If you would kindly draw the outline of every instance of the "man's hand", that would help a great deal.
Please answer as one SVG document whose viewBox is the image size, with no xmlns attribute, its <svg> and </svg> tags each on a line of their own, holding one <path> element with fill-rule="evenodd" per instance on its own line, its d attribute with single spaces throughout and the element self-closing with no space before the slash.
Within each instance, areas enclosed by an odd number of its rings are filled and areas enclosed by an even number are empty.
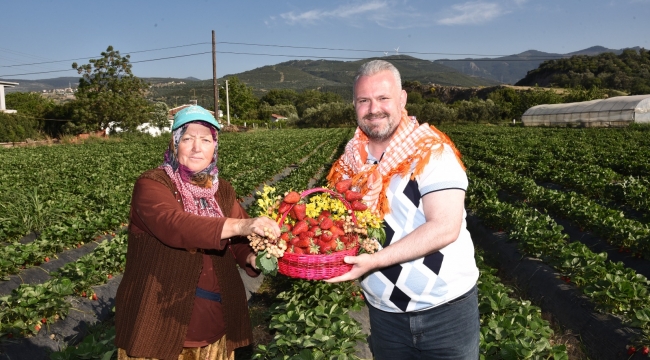
<svg viewBox="0 0 650 360">
<path fill-rule="evenodd" d="M 342 275 L 326 280 L 327 283 L 332 283 L 355 280 L 358 278 L 371 271 L 374 270 L 375 266 L 372 255 L 366 254 L 362 254 L 357 256 L 347 256 L 343 259 L 345 263 L 353 265 L 352 269 L 348 272 Z"/>
</svg>

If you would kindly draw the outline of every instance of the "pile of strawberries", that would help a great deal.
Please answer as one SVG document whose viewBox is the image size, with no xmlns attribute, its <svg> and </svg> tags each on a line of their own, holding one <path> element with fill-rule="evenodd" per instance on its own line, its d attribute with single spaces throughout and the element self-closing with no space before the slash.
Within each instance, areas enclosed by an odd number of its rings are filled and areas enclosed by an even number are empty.
<svg viewBox="0 0 650 360">
<path fill-rule="evenodd" d="M 293 226 L 286 222 L 282 227 L 282 234 L 280 238 L 287 244 L 287 252 L 298 254 L 326 254 L 351 248 L 358 244 L 358 235 L 367 233 L 365 229 L 357 227 L 350 215 L 338 220 L 334 220 L 330 212 L 325 210 L 321 211 L 318 217 L 314 219 L 306 216 L 306 206 L 296 191 L 287 192 L 279 207 L 280 214 L 290 213 L 288 215 L 296 221 Z M 351 180 L 345 180 L 335 184 L 336 190 L 351 204 L 349 212 L 366 210 L 367 206 L 361 202 L 363 195 L 359 192 L 350 189 Z"/>
</svg>

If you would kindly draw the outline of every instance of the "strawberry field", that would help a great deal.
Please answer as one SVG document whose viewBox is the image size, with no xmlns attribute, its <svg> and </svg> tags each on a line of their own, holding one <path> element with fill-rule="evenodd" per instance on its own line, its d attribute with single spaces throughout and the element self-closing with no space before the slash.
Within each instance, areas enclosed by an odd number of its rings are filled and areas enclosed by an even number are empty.
<svg viewBox="0 0 650 360">
<path fill-rule="evenodd" d="M 481 352 L 484 359 L 560 358 L 612 359 L 645 356 L 650 345 L 650 205 L 650 130 L 642 128 L 622 129 L 535 129 L 511 127 L 460 126 L 444 128 L 463 154 L 471 183 L 466 198 L 468 221 L 476 246 L 476 258 L 480 268 Z M 140 173 L 161 164 L 167 138 L 127 137 L 82 144 L 0 149 L 0 247 L 0 359 L 110 359 L 115 357 L 110 321 L 115 291 L 125 266 L 126 238 L 124 231 L 133 183 Z M 332 285 L 301 280 L 286 281 L 281 275 L 264 279 L 267 286 L 280 288 L 262 321 L 268 334 L 242 358 L 356 358 L 367 335 L 348 312 L 365 307 L 355 284 Z M 275 187 L 278 193 L 321 185 L 333 160 L 340 155 L 354 129 L 311 129 L 224 133 L 219 140 L 219 174 L 232 182 L 245 207 L 251 205 L 263 183 Z M 92 332 L 92 326 L 105 321 L 105 325 Z"/>
</svg>

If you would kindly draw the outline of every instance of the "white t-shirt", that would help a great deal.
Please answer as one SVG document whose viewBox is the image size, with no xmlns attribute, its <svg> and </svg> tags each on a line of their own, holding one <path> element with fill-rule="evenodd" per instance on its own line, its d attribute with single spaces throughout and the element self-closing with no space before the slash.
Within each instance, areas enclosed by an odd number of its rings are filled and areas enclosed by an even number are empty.
<svg viewBox="0 0 650 360">
<path fill-rule="evenodd" d="M 465 210 L 459 236 L 455 241 L 436 252 L 415 260 L 381 269 L 368 274 L 360 283 L 370 304 L 378 309 L 389 312 L 408 312 L 425 310 L 443 304 L 464 294 L 476 284 L 479 274 L 474 258 L 474 248 L 470 234 L 466 228 Z M 405 177 L 396 176 L 392 178 L 386 193 L 391 211 L 384 217 L 384 227 L 387 236 L 384 247 L 397 242 L 425 222 L 425 217 L 422 204 L 422 196 L 432 192 L 453 189 L 467 190 L 468 182 L 466 174 L 458 162 L 453 151 L 447 144 L 442 153 L 438 158 L 433 154 L 421 174 L 411 181 L 410 174 Z M 377 160 L 369 156 L 368 161 L 373 162 Z"/>
</svg>

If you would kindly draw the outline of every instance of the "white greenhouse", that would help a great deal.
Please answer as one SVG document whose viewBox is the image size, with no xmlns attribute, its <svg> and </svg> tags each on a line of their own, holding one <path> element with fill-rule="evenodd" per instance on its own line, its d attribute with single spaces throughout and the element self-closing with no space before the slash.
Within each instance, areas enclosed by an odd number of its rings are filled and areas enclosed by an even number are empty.
<svg viewBox="0 0 650 360">
<path fill-rule="evenodd" d="M 650 95 L 636 95 L 632 96 L 621 96 L 604 99 L 573 103 L 540 105 L 529 108 L 522 116 L 522 122 L 524 126 L 571 126 L 594 127 L 616 127 L 627 126 L 631 123 L 650 123 Z"/>
</svg>

